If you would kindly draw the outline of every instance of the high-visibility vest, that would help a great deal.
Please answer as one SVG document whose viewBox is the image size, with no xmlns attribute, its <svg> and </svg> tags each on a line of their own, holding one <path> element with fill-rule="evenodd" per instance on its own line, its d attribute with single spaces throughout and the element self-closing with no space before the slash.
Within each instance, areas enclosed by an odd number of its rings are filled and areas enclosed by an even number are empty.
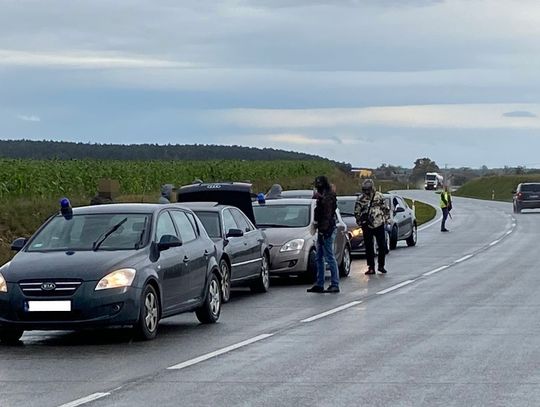
<svg viewBox="0 0 540 407">
<path fill-rule="evenodd" d="M 442 208 L 446 208 L 451 201 L 451 196 L 449 192 L 447 192 L 443 191 L 441 194 L 440 207 Z"/>
</svg>

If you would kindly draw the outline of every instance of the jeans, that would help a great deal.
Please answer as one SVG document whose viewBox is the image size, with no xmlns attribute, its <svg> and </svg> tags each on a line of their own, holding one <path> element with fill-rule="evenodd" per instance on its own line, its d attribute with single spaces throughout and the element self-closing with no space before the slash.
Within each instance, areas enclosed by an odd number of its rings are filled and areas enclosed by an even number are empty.
<svg viewBox="0 0 540 407">
<path fill-rule="evenodd" d="M 378 267 L 383 269 L 385 265 L 386 247 L 386 241 L 385 224 L 373 229 L 368 227 L 363 227 L 363 233 L 366 252 L 366 256 L 367 262 L 369 268 L 374 268 L 375 266 L 374 239 L 376 239 L 378 247 Z"/>
<path fill-rule="evenodd" d="M 449 212 L 447 207 L 441 209 L 443 214 L 441 226 L 441 231 L 447 228 L 445 226 L 446 222 L 447 218 L 448 218 Z"/>
<path fill-rule="evenodd" d="M 325 260 L 331 272 L 331 285 L 339 287 L 339 278 L 337 262 L 334 252 L 334 241 L 336 237 L 337 228 L 334 228 L 331 234 L 326 234 L 318 233 L 317 246 L 317 285 L 323 288 L 325 279 Z"/>
</svg>

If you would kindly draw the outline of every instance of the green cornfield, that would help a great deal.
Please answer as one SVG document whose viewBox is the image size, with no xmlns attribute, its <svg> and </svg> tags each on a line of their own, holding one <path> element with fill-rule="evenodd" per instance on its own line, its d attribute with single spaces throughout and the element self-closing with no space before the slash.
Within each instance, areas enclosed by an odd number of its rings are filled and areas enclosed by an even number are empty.
<svg viewBox="0 0 540 407">
<path fill-rule="evenodd" d="M 329 162 L 322 160 L 302 161 L 128 161 L 70 160 L 26 160 L 0 159 L 0 199 L 10 198 L 22 196 L 47 197 L 71 194 L 79 196 L 92 196 L 96 191 L 98 181 L 101 177 L 119 180 L 122 194 L 143 194 L 159 190 L 160 184 L 171 183 L 177 186 L 187 184 L 198 178 L 206 182 L 229 181 L 248 181 L 262 187 L 285 180 L 312 177 L 321 174 L 328 174 L 336 172 L 336 167 Z"/>
</svg>

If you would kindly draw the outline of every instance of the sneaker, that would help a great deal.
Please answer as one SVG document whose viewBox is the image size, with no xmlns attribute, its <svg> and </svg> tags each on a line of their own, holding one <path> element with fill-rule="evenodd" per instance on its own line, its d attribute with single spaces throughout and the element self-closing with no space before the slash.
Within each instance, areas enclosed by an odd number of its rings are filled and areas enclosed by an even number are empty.
<svg viewBox="0 0 540 407">
<path fill-rule="evenodd" d="M 376 274 L 374 268 L 371 267 L 363 274 L 367 275 L 371 275 Z"/>
<path fill-rule="evenodd" d="M 325 292 L 330 293 L 339 293 L 340 291 L 340 290 L 339 286 L 334 285 L 330 285 L 326 290 Z"/>
<path fill-rule="evenodd" d="M 384 274 L 388 272 L 387 271 L 384 267 L 379 267 L 378 270 L 379 272 Z"/>
<path fill-rule="evenodd" d="M 449 232 L 449 230 L 445 228 L 446 229 L 441 229 L 441 232 Z"/>
<path fill-rule="evenodd" d="M 322 293 L 324 292 L 324 288 L 320 286 L 316 285 L 315 285 L 308 289 L 307 288 L 307 292 L 314 293 Z"/>
</svg>

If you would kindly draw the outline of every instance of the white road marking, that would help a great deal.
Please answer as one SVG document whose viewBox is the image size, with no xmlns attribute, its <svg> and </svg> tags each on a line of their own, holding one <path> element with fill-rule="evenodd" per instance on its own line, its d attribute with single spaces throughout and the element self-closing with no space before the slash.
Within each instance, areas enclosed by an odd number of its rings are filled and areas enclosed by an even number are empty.
<svg viewBox="0 0 540 407">
<path fill-rule="evenodd" d="M 339 307 L 330 310 L 303 320 L 301 320 L 302 323 L 306 323 L 314 321 L 325 317 L 336 313 L 354 306 L 358 305 L 362 303 L 362 301 L 354 301 Z"/>
<path fill-rule="evenodd" d="M 502 240 L 500 239 L 498 239 L 494 241 L 489 244 L 489 246 L 493 246 L 497 244 Z"/>
<path fill-rule="evenodd" d="M 403 282 L 402 282 L 384 290 L 378 292 L 375 294 L 382 295 L 398 289 L 409 284 L 413 283 L 416 280 L 408 280 Z"/>
<path fill-rule="evenodd" d="M 167 368 L 167 369 L 172 370 L 177 370 L 186 368 L 210 359 L 254 343 L 268 338 L 274 335 L 274 333 L 270 334 L 263 334 L 255 337 L 236 344 L 231 345 L 221 349 L 198 357 L 178 364 Z"/>
<path fill-rule="evenodd" d="M 470 255 L 467 255 L 453 262 L 456 264 L 460 263 L 469 259 L 474 256 L 472 254 L 468 254 Z"/>
<path fill-rule="evenodd" d="M 446 269 L 450 266 L 447 265 L 445 266 L 443 266 L 429 272 L 422 274 L 425 276 L 429 276 L 436 273 Z"/>
<path fill-rule="evenodd" d="M 90 395 L 62 405 L 58 407 L 76 407 L 102 398 L 110 395 L 111 393 L 109 392 L 107 393 L 95 393 Z"/>
<path fill-rule="evenodd" d="M 512 232 L 512 230 L 510 230 L 506 232 L 506 235 L 510 235 Z"/>
</svg>

